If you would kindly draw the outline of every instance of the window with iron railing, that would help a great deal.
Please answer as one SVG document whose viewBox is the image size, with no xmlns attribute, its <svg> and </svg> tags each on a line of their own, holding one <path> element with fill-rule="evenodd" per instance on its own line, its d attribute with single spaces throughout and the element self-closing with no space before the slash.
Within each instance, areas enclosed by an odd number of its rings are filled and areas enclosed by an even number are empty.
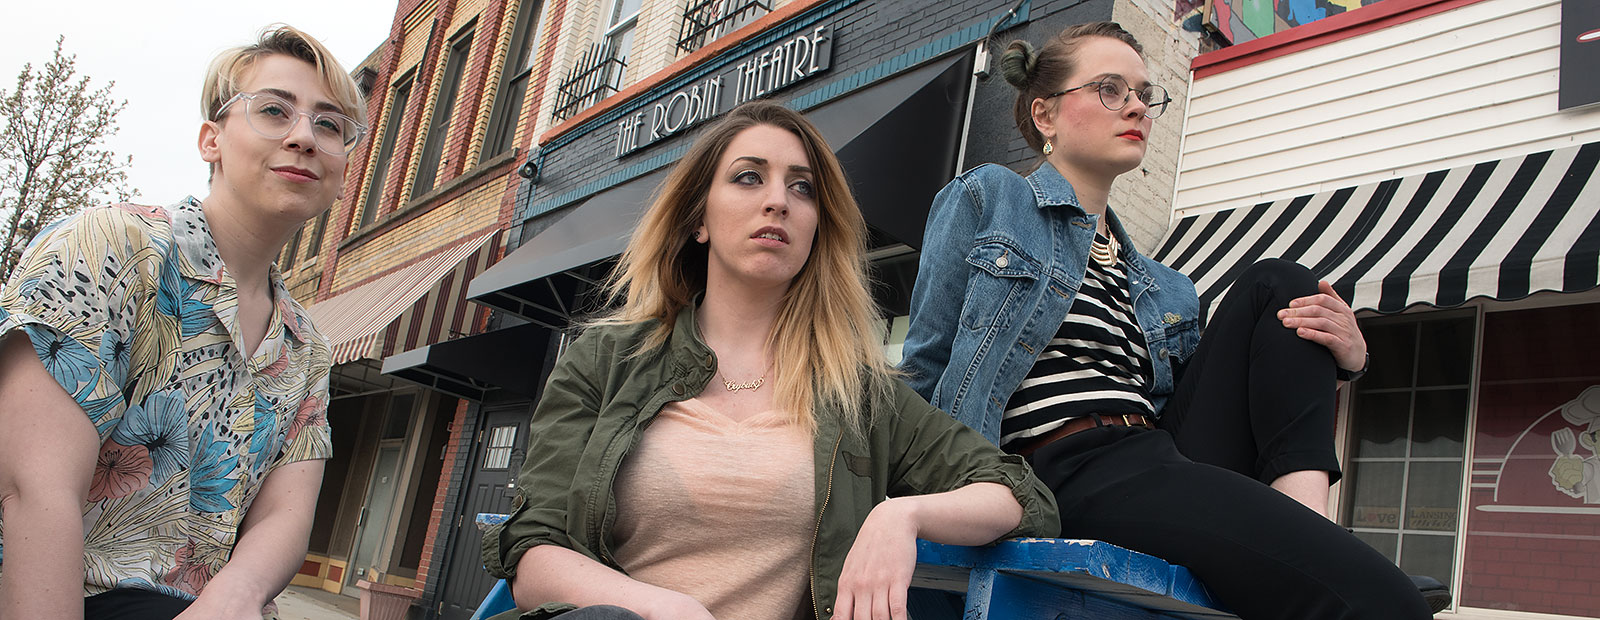
<svg viewBox="0 0 1600 620">
<path fill-rule="evenodd" d="M 558 122 L 568 118 L 619 90 L 622 74 L 627 65 L 625 58 L 616 52 L 608 41 L 592 45 L 589 50 L 582 54 L 559 85 L 553 117 Z"/>
<path fill-rule="evenodd" d="M 692 52 L 730 32 L 753 21 L 771 11 L 770 0 L 691 0 L 685 11 L 677 46 L 682 52 Z"/>
</svg>

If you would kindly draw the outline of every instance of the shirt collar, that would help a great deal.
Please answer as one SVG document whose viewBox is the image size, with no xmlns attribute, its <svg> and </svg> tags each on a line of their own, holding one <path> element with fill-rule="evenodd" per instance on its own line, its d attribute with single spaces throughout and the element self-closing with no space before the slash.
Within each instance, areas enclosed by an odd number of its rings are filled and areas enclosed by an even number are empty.
<svg viewBox="0 0 1600 620">
<path fill-rule="evenodd" d="M 193 197 L 188 196 L 174 204 L 169 210 L 173 238 L 179 258 L 180 272 L 183 276 L 221 285 L 227 280 L 227 286 L 233 287 L 232 278 L 226 276 L 224 266 L 205 218 L 201 202 Z"/>
<path fill-rule="evenodd" d="M 1046 162 L 1040 165 L 1035 171 L 1028 176 L 1028 181 L 1034 190 L 1036 199 L 1036 206 L 1041 208 L 1051 206 L 1068 205 L 1081 208 L 1074 189 L 1069 181 L 1063 177 L 1055 167 Z"/>
<path fill-rule="evenodd" d="M 236 282 L 226 270 L 206 220 L 201 201 L 190 195 L 169 207 L 169 216 L 181 275 L 228 289 L 236 289 Z M 304 343 L 311 339 L 306 329 L 310 322 L 303 309 L 294 299 L 287 288 L 277 265 L 273 263 L 269 267 L 269 283 L 273 290 L 276 315 L 290 334 L 298 341 Z"/>
</svg>

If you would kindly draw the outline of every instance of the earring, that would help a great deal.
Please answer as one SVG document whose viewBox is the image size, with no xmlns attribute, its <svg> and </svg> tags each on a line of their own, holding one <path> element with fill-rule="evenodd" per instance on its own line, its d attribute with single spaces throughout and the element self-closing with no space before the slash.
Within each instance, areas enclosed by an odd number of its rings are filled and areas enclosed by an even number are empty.
<svg viewBox="0 0 1600 620">
<path fill-rule="evenodd" d="M 695 241 L 702 244 L 707 243 L 708 239 L 706 231 L 702 228 L 697 230 L 694 237 Z"/>
<path fill-rule="evenodd" d="M 1048 156 L 1053 153 L 1053 144 L 1047 140 L 1042 149 L 1043 155 Z"/>
</svg>

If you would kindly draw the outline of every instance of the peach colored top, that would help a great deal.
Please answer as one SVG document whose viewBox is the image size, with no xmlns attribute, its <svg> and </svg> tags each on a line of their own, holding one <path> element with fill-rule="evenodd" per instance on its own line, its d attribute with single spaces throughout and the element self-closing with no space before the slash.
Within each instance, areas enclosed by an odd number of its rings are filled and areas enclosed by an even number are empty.
<svg viewBox="0 0 1600 620">
<path fill-rule="evenodd" d="M 666 405 L 644 432 L 639 444 L 622 464 L 616 485 L 617 515 L 613 532 L 616 561 L 632 578 L 693 596 L 720 620 L 793 620 L 810 612 L 807 599 L 815 500 L 813 441 L 810 433 L 790 423 L 775 409 L 737 422 L 696 399 Z"/>
</svg>

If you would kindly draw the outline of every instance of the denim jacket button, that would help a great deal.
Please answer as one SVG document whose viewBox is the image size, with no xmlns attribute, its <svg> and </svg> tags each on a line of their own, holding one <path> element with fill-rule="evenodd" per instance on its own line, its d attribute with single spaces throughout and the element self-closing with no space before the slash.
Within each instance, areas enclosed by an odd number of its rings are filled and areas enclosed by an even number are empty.
<svg viewBox="0 0 1600 620">
<path fill-rule="evenodd" d="M 1163 348 L 1158 351 L 1158 357 L 1163 360 L 1166 360 L 1168 357 L 1168 349 Z"/>
<path fill-rule="evenodd" d="M 1009 263 L 1008 257 L 1004 254 L 1003 254 L 995 260 L 995 265 L 1000 268 L 1006 268 Z"/>
</svg>

